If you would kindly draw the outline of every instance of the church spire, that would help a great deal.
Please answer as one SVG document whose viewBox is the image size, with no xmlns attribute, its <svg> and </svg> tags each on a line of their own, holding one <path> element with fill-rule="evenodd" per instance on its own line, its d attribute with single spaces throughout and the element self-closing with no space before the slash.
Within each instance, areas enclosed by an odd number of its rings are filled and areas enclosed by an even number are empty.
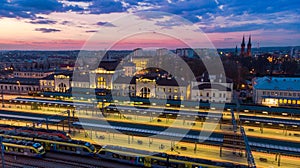
<svg viewBox="0 0 300 168">
<path fill-rule="evenodd" d="M 243 34 L 243 38 L 241 46 L 241 56 L 244 56 L 245 52 L 245 39 Z"/>
<path fill-rule="evenodd" d="M 251 36 L 250 34 L 249 39 L 247 46 L 247 56 L 251 56 L 251 45 L 252 47 L 251 40 Z"/>
<path fill-rule="evenodd" d="M 248 46 L 251 45 L 251 34 L 249 37 Z"/>
</svg>

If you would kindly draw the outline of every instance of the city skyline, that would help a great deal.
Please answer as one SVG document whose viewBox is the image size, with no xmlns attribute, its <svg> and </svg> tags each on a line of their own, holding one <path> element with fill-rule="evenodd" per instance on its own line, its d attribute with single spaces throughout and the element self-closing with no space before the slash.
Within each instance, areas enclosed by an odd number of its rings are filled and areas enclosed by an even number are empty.
<svg viewBox="0 0 300 168">
<path fill-rule="evenodd" d="M 252 48 L 274 46 L 295 46 L 299 45 L 300 30 L 299 25 L 299 9 L 297 9 L 297 1 L 274 1 L 246 2 L 217 0 L 205 1 L 174 1 L 170 0 L 166 1 L 110 1 L 76 0 L 66 1 L 46 0 L 42 3 L 37 0 L 33 1 L 13 0 L 4 0 L 0 2 L 0 24 L 1 28 L 0 46 L 0 50 L 75 50 L 82 49 L 86 41 L 90 39 L 96 32 L 105 30 L 108 34 L 97 41 L 89 48 L 96 50 L 106 49 L 107 44 L 114 43 L 113 37 L 122 26 L 118 24 L 118 19 L 123 18 L 129 14 L 140 12 L 135 19 L 129 22 L 133 24 L 137 21 L 146 21 L 151 23 L 156 26 L 155 29 L 163 30 L 178 31 L 183 27 L 191 27 L 195 32 L 199 31 L 203 31 L 216 48 L 233 48 L 240 45 L 243 35 L 252 37 Z M 151 47 L 160 46 L 172 49 L 185 46 L 181 42 L 175 39 L 150 35 L 146 34 L 137 38 L 126 39 L 122 41 L 116 49 L 133 49 L 139 47 Z M 166 12 L 158 15 L 146 16 L 142 14 L 146 11 Z M 190 43 L 201 48 L 201 42 L 197 39 L 186 39 Z M 178 22 L 176 15 L 185 19 L 191 24 L 182 25 L 182 22 Z"/>
</svg>

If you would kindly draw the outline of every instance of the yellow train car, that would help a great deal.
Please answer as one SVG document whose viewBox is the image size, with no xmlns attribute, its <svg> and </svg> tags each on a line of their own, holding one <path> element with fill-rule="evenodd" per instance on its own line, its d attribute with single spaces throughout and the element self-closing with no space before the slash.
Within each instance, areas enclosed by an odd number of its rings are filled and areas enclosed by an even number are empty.
<svg viewBox="0 0 300 168">
<path fill-rule="evenodd" d="M 2 143 L 4 148 L 4 152 L 16 155 L 24 155 L 34 157 L 42 157 L 45 153 L 45 151 L 43 147 L 40 143 L 29 141 L 22 140 L 8 139 L 3 139 Z"/>
<path fill-rule="evenodd" d="M 95 152 L 96 154 L 96 149 L 94 145 L 88 142 L 75 140 L 70 140 L 72 139 L 67 140 L 59 138 L 52 138 L 48 136 L 42 136 L 34 137 L 34 135 L 27 133 L 20 133 L 12 131 L 7 131 L 3 132 L 0 132 L 0 136 L 7 138 L 18 140 L 24 140 L 31 141 L 39 143 L 43 146 L 46 151 L 51 151 L 67 153 L 73 154 L 94 156 Z"/>
<path fill-rule="evenodd" d="M 170 167 L 171 168 L 220 168 L 224 166 L 213 165 L 215 164 L 212 162 L 206 161 L 210 163 L 199 163 L 191 161 L 187 158 L 184 158 L 187 160 L 179 160 L 180 158 L 171 157 L 171 156 L 164 153 L 155 153 L 146 151 L 138 150 L 127 148 L 115 146 L 106 145 L 101 148 L 97 153 L 97 157 L 104 159 L 111 160 L 132 165 L 145 167 L 160 168 Z"/>
</svg>

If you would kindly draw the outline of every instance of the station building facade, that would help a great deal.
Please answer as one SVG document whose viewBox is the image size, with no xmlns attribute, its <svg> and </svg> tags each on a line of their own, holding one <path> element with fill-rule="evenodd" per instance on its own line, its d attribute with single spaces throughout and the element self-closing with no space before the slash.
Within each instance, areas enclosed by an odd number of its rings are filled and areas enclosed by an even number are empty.
<svg viewBox="0 0 300 168">
<path fill-rule="evenodd" d="M 253 99 L 254 103 L 269 106 L 300 106 L 300 78 L 290 77 L 260 77 L 253 79 L 252 83 L 253 87 Z"/>
<path fill-rule="evenodd" d="M 138 76 L 140 77 L 133 76 L 135 77 L 125 76 L 119 76 L 113 83 L 113 95 L 120 96 L 125 96 L 145 98 L 167 99 L 176 100 L 186 100 L 190 98 L 189 86 L 188 82 L 176 79 L 173 77 L 156 77 L 149 75 Z"/>
<path fill-rule="evenodd" d="M 25 78 L 12 78 L 8 79 L 1 79 L 0 81 L 0 85 L 1 93 L 8 94 L 30 94 L 38 92 L 40 90 L 39 83 L 39 79 Z"/>
</svg>

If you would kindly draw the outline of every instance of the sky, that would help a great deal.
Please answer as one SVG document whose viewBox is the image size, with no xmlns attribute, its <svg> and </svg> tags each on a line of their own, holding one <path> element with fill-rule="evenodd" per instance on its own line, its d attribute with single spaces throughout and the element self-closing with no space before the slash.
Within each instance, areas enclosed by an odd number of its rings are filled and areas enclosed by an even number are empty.
<svg viewBox="0 0 300 168">
<path fill-rule="evenodd" d="M 277 46 L 300 46 L 300 0 L 250 0 L 246 1 L 238 0 L 0 0 L 0 50 L 71 50 L 84 48 L 98 50 L 111 47 L 115 49 L 133 49 L 139 47 L 155 47 L 160 48 L 164 47 L 172 49 L 179 47 L 193 46 L 199 48 L 207 47 L 206 42 L 217 48 L 234 48 L 237 44 L 239 48 L 244 34 L 247 43 L 250 34 L 252 38 L 252 47 Z"/>
</svg>

